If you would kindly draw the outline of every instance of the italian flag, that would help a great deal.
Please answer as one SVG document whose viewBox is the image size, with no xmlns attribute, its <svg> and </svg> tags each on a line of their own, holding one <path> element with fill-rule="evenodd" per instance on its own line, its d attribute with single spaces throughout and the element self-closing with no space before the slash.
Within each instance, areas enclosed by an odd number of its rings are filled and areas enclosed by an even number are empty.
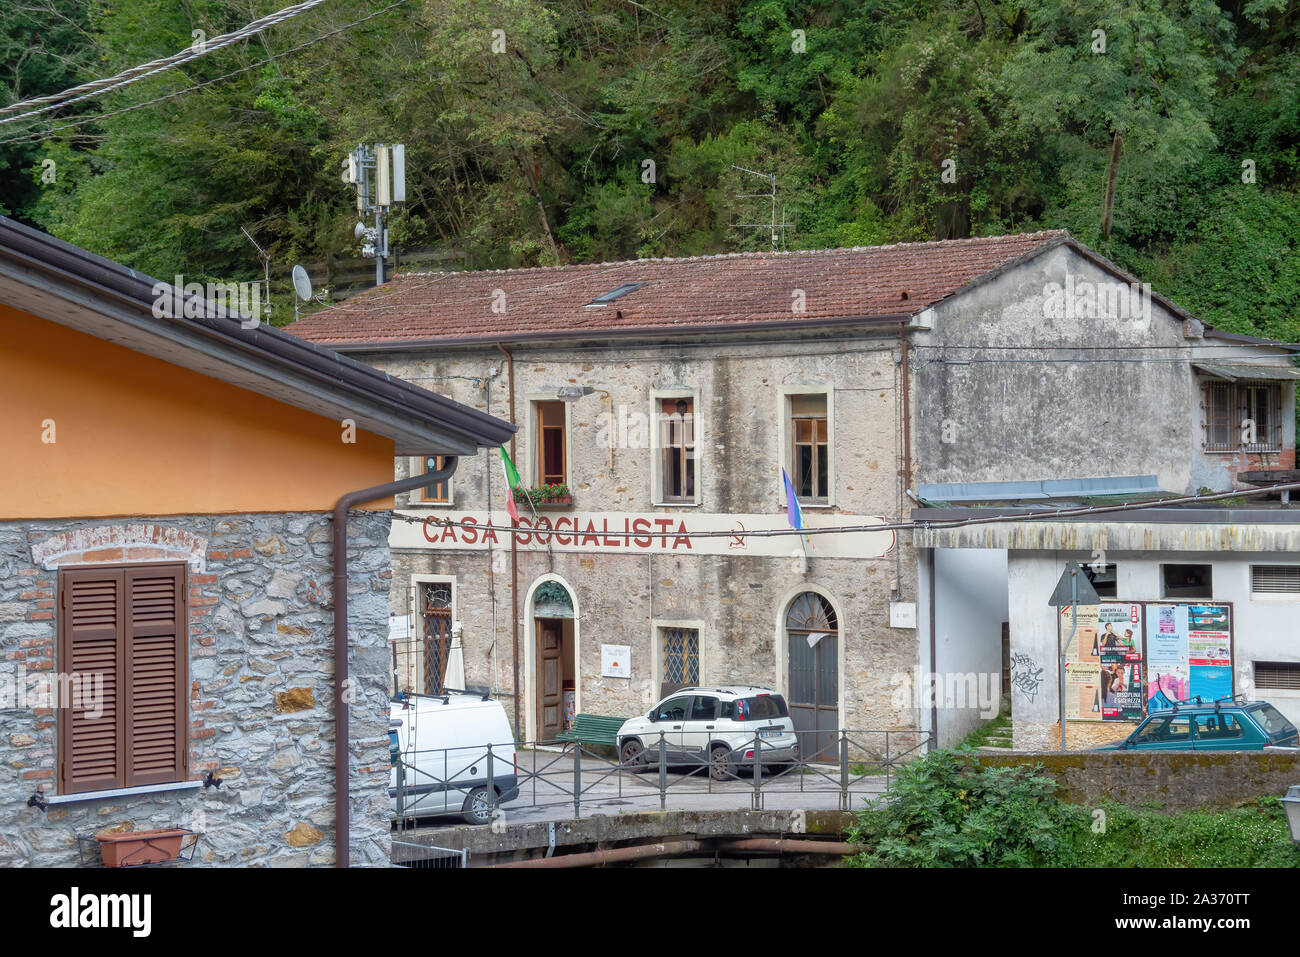
<svg viewBox="0 0 1300 957">
<path fill-rule="evenodd" d="M 519 514 L 514 499 L 514 490 L 521 485 L 520 477 L 509 455 L 503 446 L 499 448 L 503 471 L 507 485 L 507 498 L 506 507 L 514 523 L 518 524 Z"/>
</svg>

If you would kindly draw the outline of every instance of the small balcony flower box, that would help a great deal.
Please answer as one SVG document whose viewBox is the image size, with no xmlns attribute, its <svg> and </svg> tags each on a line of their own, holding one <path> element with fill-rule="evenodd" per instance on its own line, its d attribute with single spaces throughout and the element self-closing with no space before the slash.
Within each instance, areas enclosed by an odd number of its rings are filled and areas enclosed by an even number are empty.
<svg viewBox="0 0 1300 957">
<path fill-rule="evenodd" d="M 528 489 L 516 488 L 513 493 L 516 502 L 522 504 L 527 503 L 530 499 L 534 507 L 541 508 L 554 508 L 571 506 L 573 502 L 572 494 L 566 484 L 549 484 Z"/>
<path fill-rule="evenodd" d="M 195 832 L 182 828 L 172 828 L 114 833 L 103 833 L 95 835 L 95 840 L 99 843 L 102 861 L 105 867 L 127 867 L 163 863 L 180 859 L 184 840 Z"/>
</svg>

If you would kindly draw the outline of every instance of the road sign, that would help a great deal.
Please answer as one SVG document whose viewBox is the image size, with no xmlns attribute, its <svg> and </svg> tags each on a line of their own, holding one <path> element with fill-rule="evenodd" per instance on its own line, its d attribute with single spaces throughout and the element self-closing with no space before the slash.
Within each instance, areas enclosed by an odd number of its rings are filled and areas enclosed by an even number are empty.
<svg viewBox="0 0 1300 957">
<path fill-rule="evenodd" d="M 1079 562 L 1069 561 L 1049 600 L 1049 605 L 1053 607 L 1065 607 L 1075 603 L 1086 605 L 1100 604 L 1100 597 Z M 1076 579 L 1076 583 L 1072 586 L 1071 578 Z"/>
</svg>

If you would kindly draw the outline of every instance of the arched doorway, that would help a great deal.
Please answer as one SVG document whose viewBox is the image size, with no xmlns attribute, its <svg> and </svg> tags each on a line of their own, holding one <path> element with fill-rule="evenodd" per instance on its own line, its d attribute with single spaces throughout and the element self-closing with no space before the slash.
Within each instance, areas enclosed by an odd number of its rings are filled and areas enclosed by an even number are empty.
<svg viewBox="0 0 1300 957">
<path fill-rule="evenodd" d="M 817 592 L 804 592 L 793 598 L 786 615 L 786 640 L 788 667 L 788 704 L 804 759 L 815 761 L 838 761 L 837 740 L 839 727 L 838 698 L 838 619 L 830 602 Z"/>
<path fill-rule="evenodd" d="M 561 581 L 545 580 L 537 585 L 532 597 L 532 609 L 535 628 L 536 700 L 536 732 L 538 741 L 552 741 L 571 724 L 576 701 L 576 684 L 575 651 L 576 645 L 574 604 L 572 596 Z"/>
</svg>

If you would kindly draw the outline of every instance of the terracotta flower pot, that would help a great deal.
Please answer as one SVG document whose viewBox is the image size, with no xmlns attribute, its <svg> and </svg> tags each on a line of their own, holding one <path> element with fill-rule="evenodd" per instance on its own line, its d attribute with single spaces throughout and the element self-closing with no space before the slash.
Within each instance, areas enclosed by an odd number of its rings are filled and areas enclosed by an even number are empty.
<svg viewBox="0 0 1300 957">
<path fill-rule="evenodd" d="M 193 832 L 186 829 L 174 828 L 104 834 L 98 834 L 94 837 L 100 844 L 103 864 L 107 867 L 121 867 L 160 863 L 175 860 L 179 857 L 184 838 Z"/>
</svg>

